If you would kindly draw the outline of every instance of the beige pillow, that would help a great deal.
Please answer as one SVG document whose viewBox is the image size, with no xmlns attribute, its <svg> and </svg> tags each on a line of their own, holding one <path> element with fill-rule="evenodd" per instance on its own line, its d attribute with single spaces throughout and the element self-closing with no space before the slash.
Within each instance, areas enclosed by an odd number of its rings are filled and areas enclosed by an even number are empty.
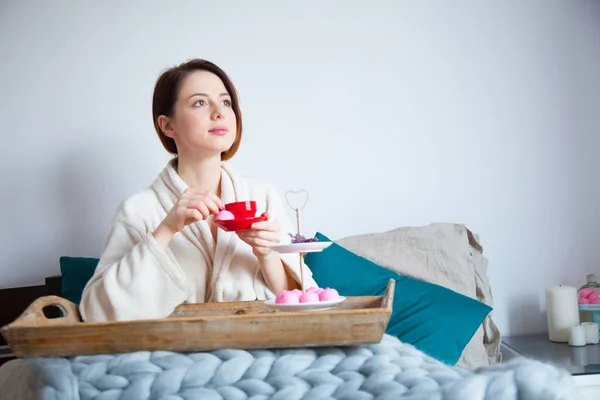
<svg viewBox="0 0 600 400">
<path fill-rule="evenodd" d="M 482 254 L 482 249 L 475 237 L 464 225 L 447 223 L 436 223 L 421 227 L 404 227 L 385 232 L 356 235 L 334 241 L 345 248 L 397 273 L 440 285 L 493 306 L 490 286 L 486 273 L 487 261 Z M 500 334 L 489 315 L 476 332 L 462 353 L 458 365 L 469 368 L 475 368 L 500 361 Z"/>
<path fill-rule="evenodd" d="M 487 274 L 488 261 L 482 254 L 483 250 L 479 251 L 475 250 L 473 253 L 473 260 L 475 269 L 476 289 L 476 299 L 493 307 L 493 298 L 490 283 Z M 483 340 L 490 364 L 500 363 L 502 360 L 500 348 L 501 346 L 501 336 L 499 331 L 492 318 L 491 312 L 482 323 L 484 339 Z"/>
</svg>

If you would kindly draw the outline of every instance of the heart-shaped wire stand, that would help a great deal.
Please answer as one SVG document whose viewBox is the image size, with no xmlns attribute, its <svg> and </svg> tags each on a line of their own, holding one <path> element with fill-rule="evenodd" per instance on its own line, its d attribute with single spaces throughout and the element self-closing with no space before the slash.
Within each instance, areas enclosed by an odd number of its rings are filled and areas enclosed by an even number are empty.
<svg viewBox="0 0 600 400">
<path fill-rule="evenodd" d="M 285 198 L 287 203 L 290 208 L 296 212 L 297 228 L 297 234 L 301 236 L 301 212 L 306 206 L 308 202 L 309 196 L 308 190 L 304 189 L 298 190 L 289 190 L 285 192 Z M 305 290 L 304 283 L 304 253 L 300 252 L 299 255 L 301 278 L 301 289 L 304 293 Z M 305 197 L 303 202 L 294 203 L 294 199 L 291 199 L 292 195 L 298 196 L 304 193 Z"/>
<path fill-rule="evenodd" d="M 297 226 L 297 231 L 298 235 L 301 235 L 301 221 L 300 216 L 301 212 L 306 206 L 308 202 L 309 196 L 309 192 L 305 188 L 300 190 L 289 190 L 285 192 L 285 198 L 287 203 L 290 208 L 296 212 Z M 306 194 L 304 200 L 298 203 L 294 203 L 294 199 L 290 198 L 293 195 L 297 196 L 302 194 Z"/>
</svg>

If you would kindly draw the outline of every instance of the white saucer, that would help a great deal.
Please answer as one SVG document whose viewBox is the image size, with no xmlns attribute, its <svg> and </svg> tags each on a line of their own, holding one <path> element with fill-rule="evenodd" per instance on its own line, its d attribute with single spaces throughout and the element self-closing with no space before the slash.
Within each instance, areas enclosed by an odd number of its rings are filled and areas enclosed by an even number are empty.
<svg viewBox="0 0 600 400">
<path fill-rule="evenodd" d="M 317 252 L 321 251 L 330 246 L 333 242 L 328 241 L 326 242 L 317 242 L 295 243 L 284 244 L 272 246 L 270 248 L 275 251 L 281 254 L 292 253 L 302 253 Z"/>
<path fill-rule="evenodd" d="M 281 311 L 293 312 L 316 311 L 321 311 L 329 309 L 338 304 L 342 303 L 346 299 L 344 296 L 340 296 L 337 300 L 314 302 L 309 303 L 289 304 L 276 304 L 274 298 L 265 301 L 265 304 L 270 307 L 275 308 Z"/>
</svg>

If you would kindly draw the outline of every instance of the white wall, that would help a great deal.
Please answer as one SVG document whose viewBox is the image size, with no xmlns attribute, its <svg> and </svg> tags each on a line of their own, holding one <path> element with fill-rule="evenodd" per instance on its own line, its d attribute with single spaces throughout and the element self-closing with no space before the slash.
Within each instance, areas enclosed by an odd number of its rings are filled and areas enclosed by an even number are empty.
<svg viewBox="0 0 600 400">
<path fill-rule="evenodd" d="M 44 277 L 58 272 L 59 255 L 97 256 L 109 220 L 120 200 L 150 183 L 168 159 L 153 131 L 150 105 L 154 81 L 161 69 L 196 56 L 211 59 L 229 71 L 241 94 L 246 134 L 241 151 L 231 164 L 246 173 L 270 181 L 283 193 L 286 189 L 309 188 L 312 198 L 304 214 L 304 227 L 311 233 L 318 229 L 334 238 L 353 234 L 442 221 L 465 223 L 482 238 L 496 302 L 495 318 L 504 334 L 545 331 L 544 287 L 562 282 L 580 286 L 589 271 L 599 272 L 596 225 L 600 224 L 597 150 L 600 124 L 600 5 L 597 1 L 421 2 L 350 2 L 341 0 L 322 2 L 237 1 L 160 3 L 140 2 L 9 1 L 0 4 L 0 119 L 3 123 L 0 151 L 2 223 L 0 241 L 0 288 L 42 283 Z"/>
</svg>

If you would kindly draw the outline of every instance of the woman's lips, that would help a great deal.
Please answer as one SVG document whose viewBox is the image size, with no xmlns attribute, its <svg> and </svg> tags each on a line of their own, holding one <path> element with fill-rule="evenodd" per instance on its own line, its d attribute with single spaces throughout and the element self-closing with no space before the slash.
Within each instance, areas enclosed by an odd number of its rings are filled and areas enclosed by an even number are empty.
<svg viewBox="0 0 600 400">
<path fill-rule="evenodd" d="M 225 135 L 227 132 L 228 134 L 228 129 L 225 127 L 217 127 L 209 130 L 209 133 L 217 135 Z"/>
</svg>

